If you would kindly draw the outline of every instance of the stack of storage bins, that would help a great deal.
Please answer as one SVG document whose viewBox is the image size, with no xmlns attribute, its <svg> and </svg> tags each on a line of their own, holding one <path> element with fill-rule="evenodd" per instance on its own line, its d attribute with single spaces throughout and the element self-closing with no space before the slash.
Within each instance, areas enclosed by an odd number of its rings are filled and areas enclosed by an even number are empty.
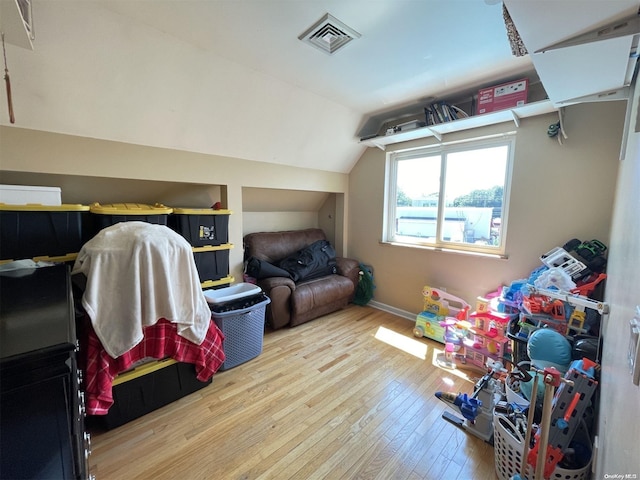
<svg viewBox="0 0 640 480">
<path fill-rule="evenodd" d="M 204 208 L 173 208 L 173 213 L 169 218 L 169 226 L 182 236 L 192 245 L 195 263 L 204 289 L 220 287 L 231 283 L 234 279 L 229 273 L 229 250 L 234 246 L 228 243 L 228 226 L 230 210 L 216 210 Z"/>
<path fill-rule="evenodd" d="M 118 375 L 111 384 L 114 403 L 107 414 L 96 419 L 106 429 L 114 428 L 146 414 L 200 389 L 211 383 L 211 379 L 206 382 L 201 382 L 197 379 L 193 365 L 177 362 L 171 358 L 150 362 Z M 173 209 L 161 204 L 152 205 L 133 203 L 102 204 L 96 203 L 90 206 L 92 237 L 102 229 L 120 222 L 141 221 L 153 224 L 169 226 L 171 216 Z"/>
</svg>

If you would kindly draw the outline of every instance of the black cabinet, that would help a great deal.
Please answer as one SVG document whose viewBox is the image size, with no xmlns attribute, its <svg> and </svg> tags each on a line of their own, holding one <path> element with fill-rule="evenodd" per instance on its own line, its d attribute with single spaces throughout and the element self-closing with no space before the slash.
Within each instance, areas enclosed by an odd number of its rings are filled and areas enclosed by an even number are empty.
<svg viewBox="0 0 640 480">
<path fill-rule="evenodd" d="M 69 272 L 65 264 L 39 268 L 15 270 L 0 273 L 0 479 L 89 479 L 87 460 L 90 449 L 89 438 L 84 429 L 84 399 L 81 391 L 76 359 L 77 344 L 75 330 L 75 319 Z"/>
</svg>

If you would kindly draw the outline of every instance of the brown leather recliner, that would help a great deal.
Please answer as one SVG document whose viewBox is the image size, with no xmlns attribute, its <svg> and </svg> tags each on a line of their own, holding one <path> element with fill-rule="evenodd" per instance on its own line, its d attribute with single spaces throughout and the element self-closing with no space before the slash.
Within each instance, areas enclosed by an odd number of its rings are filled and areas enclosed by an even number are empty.
<svg viewBox="0 0 640 480">
<path fill-rule="evenodd" d="M 344 307 L 353 300 L 359 277 L 359 264 L 356 260 L 337 257 L 337 273 L 296 283 L 289 277 L 270 277 L 257 280 L 257 283 L 271 300 L 266 310 L 267 322 L 274 330 L 288 325 L 292 327 L 301 324 Z M 326 239 L 324 231 L 316 228 L 296 231 L 268 232 L 251 233 L 244 237 L 244 256 L 246 260 L 252 257 L 276 265 L 283 259 L 318 240 Z"/>
</svg>

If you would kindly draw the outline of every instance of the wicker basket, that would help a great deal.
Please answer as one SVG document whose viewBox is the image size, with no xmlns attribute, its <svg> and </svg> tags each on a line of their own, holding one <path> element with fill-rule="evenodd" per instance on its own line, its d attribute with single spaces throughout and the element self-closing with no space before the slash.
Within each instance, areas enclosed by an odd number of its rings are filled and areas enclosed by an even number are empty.
<svg viewBox="0 0 640 480">
<path fill-rule="evenodd" d="M 493 423 L 494 425 L 494 441 L 495 463 L 496 474 L 500 480 L 509 480 L 514 475 L 520 473 L 524 439 L 515 426 L 504 414 L 494 413 Z M 550 480 L 589 480 L 591 463 L 591 457 L 589 461 L 583 468 L 573 470 L 565 469 L 557 466 L 551 476 Z M 590 446 L 589 434 L 587 430 L 585 422 L 581 421 L 580 425 L 576 433 L 576 437 L 580 436 L 585 439 L 585 443 Z M 529 464 L 526 473 L 526 478 L 530 480 L 534 478 L 534 470 Z"/>
</svg>

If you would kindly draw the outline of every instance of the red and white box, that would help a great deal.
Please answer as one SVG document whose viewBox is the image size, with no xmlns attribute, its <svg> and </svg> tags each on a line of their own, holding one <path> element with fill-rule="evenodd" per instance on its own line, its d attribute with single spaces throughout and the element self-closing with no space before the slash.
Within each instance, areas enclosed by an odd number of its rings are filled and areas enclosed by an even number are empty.
<svg viewBox="0 0 640 480">
<path fill-rule="evenodd" d="M 521 106 L 527 103 L 528 85 L 528 78 L 519 80 L 483 89 L 478 92 L 477 114 L 482 114 Z"/>
</svg>

